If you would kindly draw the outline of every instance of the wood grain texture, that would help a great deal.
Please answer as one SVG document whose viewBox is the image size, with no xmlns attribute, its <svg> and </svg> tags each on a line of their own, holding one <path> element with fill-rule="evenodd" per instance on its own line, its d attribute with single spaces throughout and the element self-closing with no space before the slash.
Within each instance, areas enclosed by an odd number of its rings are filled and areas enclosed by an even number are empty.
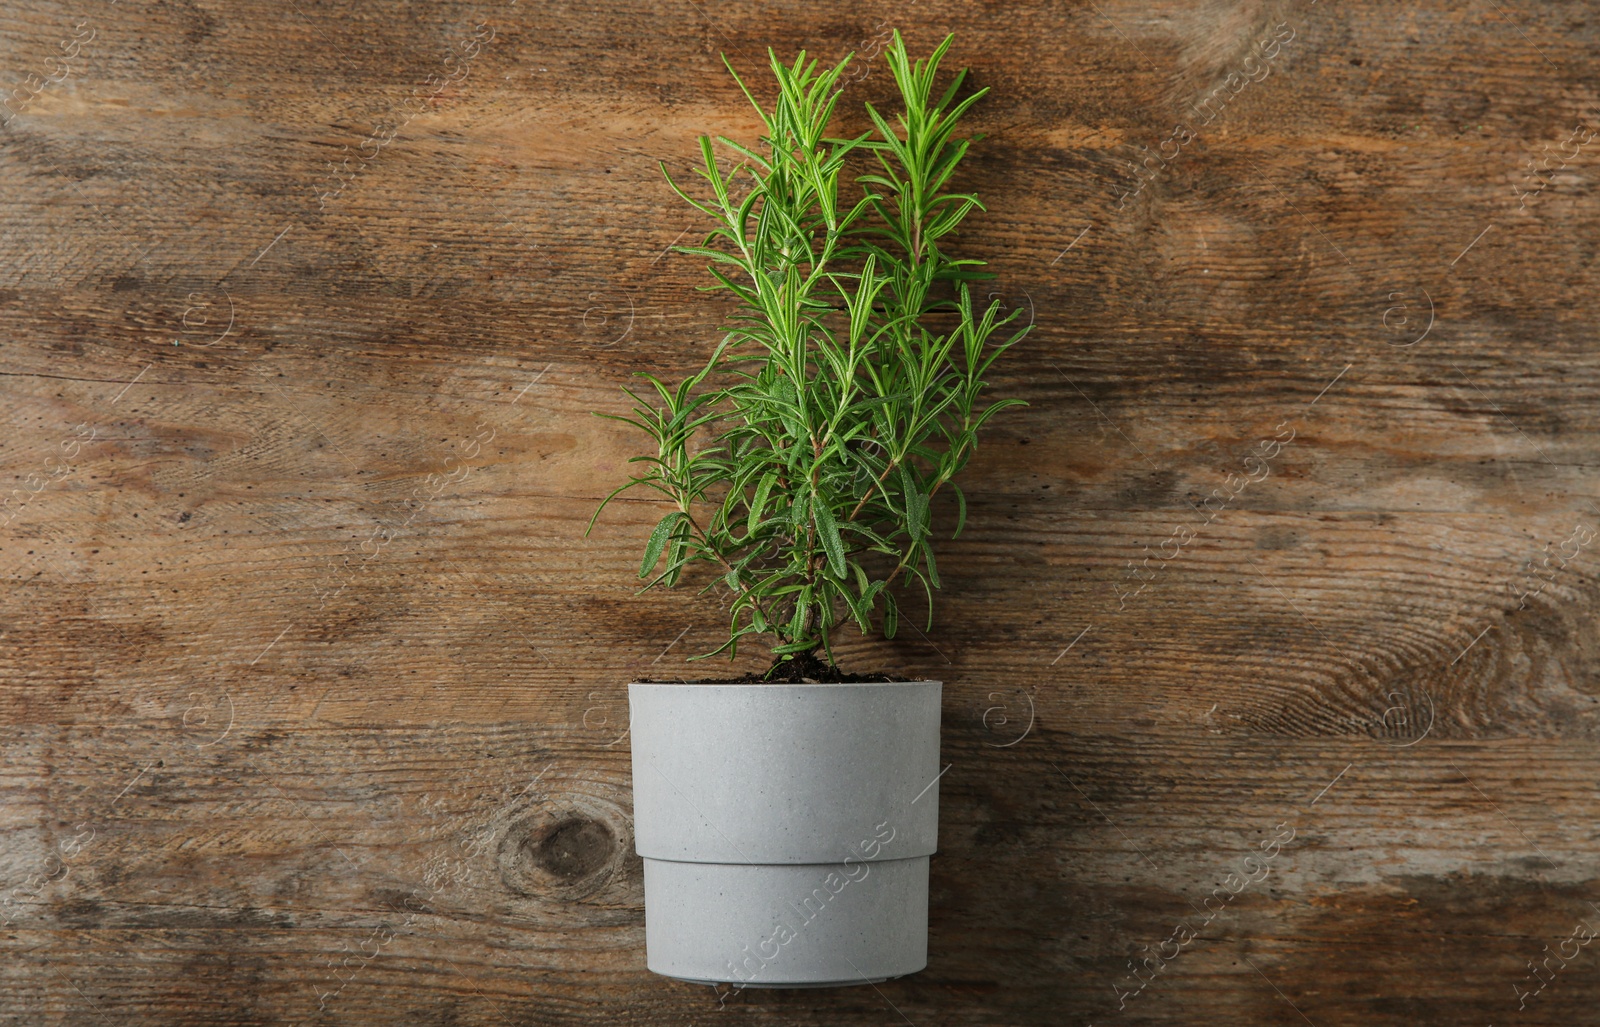
<svg viewBox="0 0 1600 1027">
<path fill-rule="evenodd" d="M 982 4 L 622 3 L 14 2 L 0 14 L 0 410 L 0 575 L 0 923 L 0 1024 L 816 1025 L 1581 1024 L 1594 1020 L 1600 952 L 1569 941 L 1582 921 L 1600 926 L 1600 550 L 1599 353 L 1594 337 L 1600 146 L 1595 78 L 1600 31 L 1588 6 L 1280 0 Z M 644 970 L 642 884 L 632 847 L 625 686 L 630 677 L 697 672 L 723 612 L 691 591 L 643 601 L 631 576 L 653 506 L 624 501 L 585 539 L 583 524 L 639 442 L 589 412 L 615 409 L 630 371 L 680 372 L 701 361 L 727 308 L 696 293 L 704 271 L 667 247 L 696 225 L 655 167 L 687 170 L 701 130 L 748 136 L 755 126 L 716 55 L 756 74 L 765 50 L 868 54 L 849 99 L 886 101 L 892 86 L 875 52 L 892 23 L 920 50 L 955 30 L 954 58 L 989 88 L 965 181 L 990 203 L 960 242 L 998 271 L 997 295 L 1037 324 L 994 383 L 1032 404 L 997 421 L 968 472 L 969 530 L 941 553 L 945 589 L 932 632 L 844 644 L 849 664 L 945 680 L 941 853 L 934 858 L 929 969 L 874 988 L 716 995 Z M 1535 194 L 1527 165 L 1558 153 Z"/>
</svg>

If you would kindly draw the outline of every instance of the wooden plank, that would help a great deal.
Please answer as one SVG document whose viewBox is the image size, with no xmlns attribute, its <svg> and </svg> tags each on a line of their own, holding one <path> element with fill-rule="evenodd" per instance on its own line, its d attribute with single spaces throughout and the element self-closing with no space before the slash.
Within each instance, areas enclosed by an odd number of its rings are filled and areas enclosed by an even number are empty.
<svg viewBox="0 0 1600 1027">
<path fill-rule="evenodd" d="M 0 1023 L 812 1024 L 1584 1023 L 1600 993 L 1586 953 L 1546 961 L 1596 909 L 1597 580 L 1596 399 L 1593 143 L 1528 198 L 1527 164 L 1595 122 L 1591 18 L 1579 5 L 1145 4 L 888 5 L 455 3 L 382 11 L 344 2 L 93 8 L 25 0 L 0 13 L 0 85 L 15 90 L 91 31 L 62 81 L 14 97 L 0 140 L 0 416 L 0 576 L 0 903 Z M 630 372 L 681 373 L 703 360 L 727 306 L 699 295 L 700 266 L 668 248 L 696 229 L 656 167 L 687 172 L 698 133 L 756 131 L 717 54 L 756 76 L 766 48 L 867 56 L 850 96 L 888 102 L 881 37 L 896 22 L 924 50 L 948 30 L 986 99 L 967 180 L 991 205 L 960 241 L 999 272 L 995 295 L 1036 323 L 994 383 L 1031 404 L 994 425 L 969 472 L 970 528 L 940 554 L 946 587 L 931 630 L 842 644 L 846 663 L 946 681 L 941 851 L 934 861 L 929 970 L 873 989 L 717 996 L 644 971 L 640 865 L 632 854 L 624 684 L 632 677 L 700 673 L 724 615 L 709 597 L 632 595 L 649 502 L 619 503 L 585 539 L 582 526 L 639 442 L 590 412 L 617 409 Z"/>
</svg>

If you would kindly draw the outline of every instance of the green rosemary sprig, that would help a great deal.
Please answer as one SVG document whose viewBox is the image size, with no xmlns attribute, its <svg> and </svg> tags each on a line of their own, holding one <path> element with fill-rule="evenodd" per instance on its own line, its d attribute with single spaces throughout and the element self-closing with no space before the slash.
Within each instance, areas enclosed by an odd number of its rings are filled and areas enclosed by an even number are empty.
<svg viewBox="0 0 1600 1027">
<path fill-rule="evenodd" d="M 1017 314 L 1002 317 L 999 302 L 975 308 L 969 283 L 989 276 L 980 260 L 951 258 L 940 246 L 981 203 L 973 194 L 945 191 L 974 138 L 956 138 L 957 123 L 986 90 L 958 99 L 964 70 L 934 99 L 935 78 L 952 39 L 947 37 L 928 59 L 911 61 L 897 32 L 886 56 L 904 105 L 893 121 L 866 105 L 874 130 L 851 140 L 826 136 L 848 60 L 826 69 L 803 52 L 788 66 L 768 51 L 778 91 L 771 110 L 760 105 L 729 63 L 728 69 L 762 119 L 764 134 L 754 147 L 723 137 L 699 139 L 708 196 L 698 199 L 666 175 L 674 192 L 713 222 L 701 243 L 677 249 L 707 259 L 714 283 L 702 289 L 730 292 L 738 304 L 726 334 L 702 369 L 673 386 L 642 372 L 654 395 L 628 390 L 634 416 L 603 414 L 645 431 L 656 452 L 632 458 L 645 467 L 605 498 L 595 516 L 623 490 L 642 485 L 660 493 L 672 505 L 645 543 L 640 575 L 650 587 L 676 585 L 691 564 L 715 568 L 705 589 L 726 585 L 730 599 L 729 637 L 711 653 L 730 652 L 748 635 L 771 635 L 776 658 L 825 652 L 832 663 L 831 636 L 846 618 L 868 633 L 876 617 L 887 637 L 896 634 L 900 612 L 893 585 L 903 576 L 920 584 L 927 598 L 929 625 L 939 580 L 933 546 L 932 499 L 947 484 L 956 498 L 955 537 L 966 524 L 966 498 L 952 480 L 971 457 L 984 422 L 1019 399 L 978 402 L 990 367 L 1028 328 L 995 337 Z M 849 204 L 846 168 L 855 160 L 870 160 L 876 168 L 853 177 L 861 198 Z M 731 168 L 718 162 L 717 144 L 735 156 Z"/>
</svg>

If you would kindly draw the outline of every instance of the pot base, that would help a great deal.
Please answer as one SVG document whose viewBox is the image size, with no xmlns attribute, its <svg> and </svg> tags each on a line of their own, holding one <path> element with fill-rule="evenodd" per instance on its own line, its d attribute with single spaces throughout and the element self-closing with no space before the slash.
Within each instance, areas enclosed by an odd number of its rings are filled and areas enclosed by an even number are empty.
<svg viewBox="0 0 1600 1027">
<path fill-rule="evenodd" d="M 879 982 L 919 971 L 927 965 L 928 856 L 835 864 L 720 864 L 644 859 L 647 965 L 652 972 L 687 981 L 743 987 L 837 987 Z"/>
<path fill-rule="evenodd" d="M 726 985 L 738 988 L 791 989 L 831 988 L 858 985 L 874 985 L 898 978 L 886 977 L 803 983 L 765 983 L 718 980 L 708 980 L 662 975 L 691 984 L 718 986 Z"/>
</svg>

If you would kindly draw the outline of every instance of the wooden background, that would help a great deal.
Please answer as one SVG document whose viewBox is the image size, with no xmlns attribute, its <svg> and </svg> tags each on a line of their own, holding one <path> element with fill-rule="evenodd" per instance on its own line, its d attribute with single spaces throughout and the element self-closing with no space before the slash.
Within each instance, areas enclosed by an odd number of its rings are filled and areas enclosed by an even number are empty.
<svg viewBox="0 0 1600 1027">
<path fill-rule="evenodd" d="M 3 378 L 0 855 L 0 1024 L 811 1025 L 1590 1024 L 1600 992 L 1600 879 L 1596 344 L 1599 23 L 1586 3 L 1333 0 L 1046 3 L 538 2 L 363 4 L 345 0 L 16 0 L 0 13 L 1 374 Z M 625 682 L 698 670 L 723 614 L 690 590 L 651 602 L 631 594 L 650 504 L 620 504 L 587 540 L 582 525 L 640 441 L 589 412 L 616 409 L 630 371 L 680 372 L 703 359 L 726 307 L 698 296 L 703 270 L 667 247 L 700 227 L 660 180 L 656 160 L 687 170 L 699 131 L 754 132 L 717 52 L 758 77 L 765 48 L 868 55 L 848 104 L 891 94 L 879 51 L 892 24 L 920 51 L 955 30 L 953 59 L 991 89 L 965 180 L 990 202 L 961 240 L 1038 325 L 995 383 L 1032 404 L 996 422 L 969 471 L 970 530 L 942 553 L 946 588 L 932 633 L 846 646 L 848 664 L 945 680 L 942 850 L 933 862 L 929 969 L 874 988 L 716 996 L 645 971 L 640 863 L 632 854 Z M 1207 124 L 1191 108 L 1220 86 L 1227 100 Z"/>
</svg>

